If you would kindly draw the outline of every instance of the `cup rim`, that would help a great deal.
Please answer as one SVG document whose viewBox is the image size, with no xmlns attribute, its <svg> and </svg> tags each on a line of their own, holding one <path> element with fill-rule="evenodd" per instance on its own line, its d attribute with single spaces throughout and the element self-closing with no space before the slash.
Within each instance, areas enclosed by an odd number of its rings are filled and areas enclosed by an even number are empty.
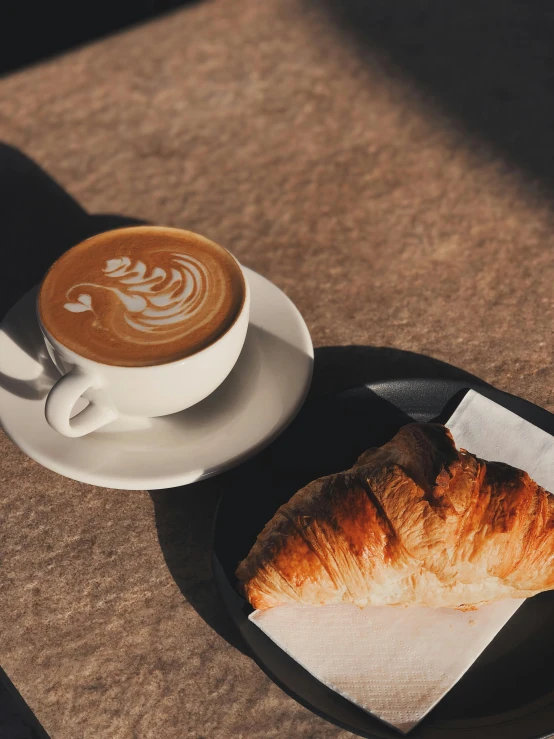
<svg viewBox="0 0 554 739">
<path fill-rule="evenodd" d="M 157 367 L 165 367 L 184 363 L 212 349 L 233 330 L 250 305 L 250 287 L 244 270 L 238 259 L 227 249 L 218 243 L 198 233 L 184 229 L 154 225 L 141 225 L 116 228 L 101 232 L 78 242 L 65 251 L 50 265 L 39 284 L 35 301 L 35 310 L 40 329 L 46 338 L 53 344 L 62 347 L 64 351 L 73 356 L 80 362 L 86 362 L 92 365 L 118 370 L 150 370 Z M 111 364 L 92 359 L 81 354 L 70 348 L 50 332 L 46 327 L 40 315 L 40 297 L 42 286 L 48 274 L 57 263 L 67 252 L 85 242 L 105 234 L 130 230 L 134 231 L 145 230 L 174 231 L 191 235 L 218 247 L 228 254 L 238 266 L 242 279 L 244 291 L 240 308 L 231 324 L 213 341 L 207 345 L 186 356 L 168 361 L 145 365 L 133 365 Z"/>
</svg>

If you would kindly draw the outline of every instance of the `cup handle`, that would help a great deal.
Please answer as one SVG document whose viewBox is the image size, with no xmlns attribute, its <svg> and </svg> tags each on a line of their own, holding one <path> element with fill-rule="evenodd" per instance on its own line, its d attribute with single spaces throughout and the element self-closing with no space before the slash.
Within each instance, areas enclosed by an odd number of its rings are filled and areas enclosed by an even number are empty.
<svg viewBox="0 0 554 739">
<path fill-rule="evenodd" d="M 58 380 L 51 389 L 46 400 L 45 411 L 46 420 L 53 429 L 66 436 L 74 438 L 80 437 L 98 429 L 115 419 L 118 415 L 116 411 L 106 406 L 102 406 L 92 402 L 74 417 L 70 418 L 71 412 L 76 402 L 88 389 L 96 387 L 95 379 L 77 369 L 73 369 Z"/>
</svg>

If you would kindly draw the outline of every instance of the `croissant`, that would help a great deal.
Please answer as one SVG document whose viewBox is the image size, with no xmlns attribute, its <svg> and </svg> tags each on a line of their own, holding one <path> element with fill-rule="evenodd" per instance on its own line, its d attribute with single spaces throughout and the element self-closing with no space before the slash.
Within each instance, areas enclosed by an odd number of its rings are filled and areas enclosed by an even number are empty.
<svg viewBox="0 0 554 739">
<path fill-rule="evenodd" d="M 530 479 L 529 474 L 505 464 L 481 460 L 463 449 L 457 450 L 448 428 L 438 424 L 413 423 L 405 426 L 384 446 L 367 450 L 350 470 L 313 481 L 294 495 L 269 521 L 236 571 L 242 591 L 255 608 L 264 609 L 287 603 L 317 605 L 346 602 L 362 607 L 383 605 L 445 607 L 467 610 L 504 598 L 525 598 L 554 587 L 554 497 Z"/>
</svg>

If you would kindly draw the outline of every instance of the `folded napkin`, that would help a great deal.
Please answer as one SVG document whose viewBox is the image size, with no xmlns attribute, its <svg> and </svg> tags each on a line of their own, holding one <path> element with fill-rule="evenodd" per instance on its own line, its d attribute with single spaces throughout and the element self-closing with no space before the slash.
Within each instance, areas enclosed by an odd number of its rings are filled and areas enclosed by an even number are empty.
<svg viewBox="0 0 554 739">
<path fill-rule="evenodd" d="M 458 681 L 523 602 L 519 600 L 503 600 L 466 613 L 448 609 L 372 607 L 362 609 L 347 603 L 320 607 L 288 605 L 251 613 L 250 619 L 280 647 L 320 681 L 362 708 L 404 733 L 410 731 Z M 546 489 L 554 492 L 554 438 L 521 418 L 470 389 L 447 423 L 458 448 L 462 447 L 484 459 L 504 462 L 527 471 L 534 480 Z"/>
</svg>

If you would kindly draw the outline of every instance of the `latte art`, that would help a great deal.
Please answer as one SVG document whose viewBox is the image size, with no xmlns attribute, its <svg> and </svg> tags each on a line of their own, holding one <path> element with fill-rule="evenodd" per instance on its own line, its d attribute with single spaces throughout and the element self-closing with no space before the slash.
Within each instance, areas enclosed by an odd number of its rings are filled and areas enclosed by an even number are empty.
<svg viewBox="0 0 554 739">
<path fill-rule="evenodd" d="M 68 302 L 63 305 L 66 310 L 76 313 L 92 311 L 101 325 L 102 319 L 95 310 L 94 294 L 98 291 L 110 291 L 119 301 L 119 315 L 111 315 L 110 322 L 115 332 L 121 339 L 140 344 L 150 342 L 150 334 L 156 343 L 173 341 L 179 337 L 185 337 L 188 333 L 209 321 L 219 310 L 223 301 L 223 295 L 212 296 L 212 281 L 205 265 L 194 257 L 173 253 L 165 254 L 158 252 L 157 257 L 162 258 L 167 267 L 156 266 L 149 272 L 144 262 L 139 260 L 133 264 L 128 256 L 108 260 L 103 270 L 106 279 L 95 283 L 80 283 L 72 287 L 67 294 Z M 196 315 L 204 313 L 200 322 L 192 322 Z"/>
<path fill-rule="evenodd" d="M 101 362 L 130 366 L 160 363 L 195 353 L 217 339 L 235 320 L 244 302 L 245 286 L 240 268 L 231 255 L 216 244 L 189 232 L 151 227 L 139 227 L 110 232 L 88 240 L 70 250 L 55 263 L 44 280 L 39 297 L 39 309 L 44 325 L 60 341 L 78 353 Z"/>
</svg>

